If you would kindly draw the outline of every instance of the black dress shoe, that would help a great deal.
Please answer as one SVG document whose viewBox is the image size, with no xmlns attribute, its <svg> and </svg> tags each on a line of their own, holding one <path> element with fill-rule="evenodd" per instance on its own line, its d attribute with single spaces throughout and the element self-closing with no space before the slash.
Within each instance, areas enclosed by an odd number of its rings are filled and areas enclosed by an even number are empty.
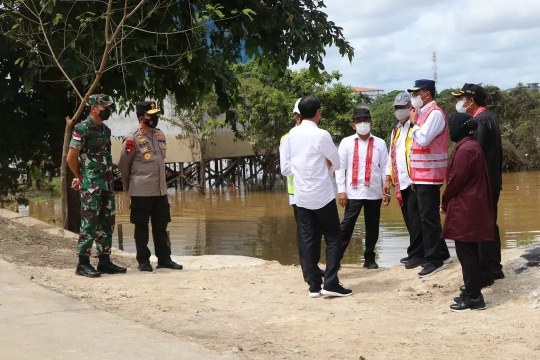
<svg viewBox="0 0 540 360">
<path fill-rule="evenodd" d="M 498 270 L 500 271 L 493 272 L 493 279 L 495 280 L 499 280 L 505 278 L 504 272 L 502 270 Z"/>
<path fill-rule="evenodd" d="M 98 264 L 97 269 L 100 273 L 111 274 L 115 274 L 126 273 L 127 269 L 123 267 L 118 266 L 115 264 L 109 261 L 110 262 L 101 262 L 101 260 Z"/>
<path fill-rule="evenodd" d="M 92 265 L 88 264 L 83 264 L 79 263 L 76 269 L 75 274 L 82 276 L 90 277 L 92 278 L 96 278 L 101 276 L 101 273 L 96 270 Z"/>
<path fill-rule="evenodd" d="M 369 269 L 377 269 L 379 268 L 378 264 L 374 261 L 365 261 L 363 267 Z"/>
<path fill-rule="evenodd" d="M 420 266 L 424 263 L 425 259 L 421 258 L 413 258 L 408 261 L 409 262 L 404 263 L 406 269 L 412 269 Z"/>
<path fill-rule="evenodd" d="M 150 263 L 140 263 L 138 267 L 138 268 L 140 271 L 151 272 L 153 271 L 153 269 Z"/>
<path fill-rule="evenodd" d="M 410 259 L 408 256 L 406 257 L 405 257 L 401 259 L 400 258 L 400 263 L 402 264 L 406 264 Z"/>
<path fill-rule="evenodd" d="M 466 296 L 461 297 L 454 299 L 459 301 L 451 305 L 450 306 L 451 310 L 455 312 L 459 312 L 473 310 L 482 310 L 486 308 L 486 304 L 482 295 L 475 299 Z"/>
<path fill-rule="evenodd" d="M 176 270 L 182 270 L 183 268 L 184 267 L 180 264 L 177 264 L 177 263 L 171 260 L 167 260 L 169 261 L 162 262 L 158 262 L 157 268 L 166 268 Z"/>
</svg>

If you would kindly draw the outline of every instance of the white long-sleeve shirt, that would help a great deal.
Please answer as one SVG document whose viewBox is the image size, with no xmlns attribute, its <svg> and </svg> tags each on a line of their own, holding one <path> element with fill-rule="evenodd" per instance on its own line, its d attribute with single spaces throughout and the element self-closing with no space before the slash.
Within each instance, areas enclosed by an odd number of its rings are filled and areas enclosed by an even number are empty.
<svg viewBox="0 0 540 360">
<path fill-rule="evenodd" d="M 369 137 L 374 139 L 373 146 L 374 144 L 371 170 L 370 187 L 364 186 L 365 173 L 366 169 L 366 158 L 369 140 L 363 141 L 356 133 L 354 135 L 344 138 L 339 145 L 340 165 L 340 170 L 336 172 L 336 181 L 339 193 L 346 193 L 348 199 L 365 200 L 375 200 L 382 199 L 383 194 L 382 189 L 388 161 L 388 153 L 386 143 L 382 139 L 372 135 Z M 359 138 L 358 155 L 358 184 L 357 189 L 352 189 L 353 167 L 355 140 Z"/>
<path fill-rule="evenodd" d="M 396 147 L 395 151 L 397 172 L 400 188 L 400 190 L 404 190 L 412 184 L 412 181 L 409 174 L 407 165 L 406 152 L 406 142 L 407 134 L 410 128 L 410 121 L 407 121 L 403 126 L 401 123 L 397 126 L 401 127 L 401 130 L 396 142 Z M 389 153 L 390 155 L 386 171 L 387 177 L 392 175 L 391 145 L 393 141 L 395 134 L 396 128 L 393 129 L 390 140 L 391 141 Z"/>
<path fill-rule="evenodd" d="M 422 147 L 426 147 L 440 134 L 444 131 L 446 124 L 444 114 L 439 110 L 433 110 L 428 117 L 425 122 L 421 127 L 417 125 L 414 126 L 412 132 L 412 138 L 418 142 Z M 418 115 L 418 121 L 422 115 L 422 111 L 424 111 L 436 102 L 432 101 L 425 105 L 419 110 Z"/>
<path fill-rule="evenodd" d="M 317 124 L 309 120 L 303 120 L 300 125 L 292 129 L 280 148 L 283 152 L 280 156 L 281 170 L 283 175 L 288 176 L 294 175 L 295 201 L 297 206 L 311 210 L 320 209 L 336 198 L 331 176 L 331 171 L 339 169 L 340 163 L 338 151 L 332 140 L 331 135 L 326 131 L 318 128 Z M 332 163 L 332 169 L 328 168 L 327 159 Z"/>
</svg>

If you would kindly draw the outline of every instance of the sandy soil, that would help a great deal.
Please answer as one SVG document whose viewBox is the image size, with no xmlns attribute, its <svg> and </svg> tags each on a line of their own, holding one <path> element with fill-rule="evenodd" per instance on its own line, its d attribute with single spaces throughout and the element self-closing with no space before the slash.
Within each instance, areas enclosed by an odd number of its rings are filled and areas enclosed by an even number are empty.
<svg viewBox="0 0 540 360">
<path fill-rule="evenodd" d="M 18 265 L 19 270 L 43 286 L 86 302 L 96 307 L 202 345 L 218 352 L 248 359 L 472 359 L 540 359 L 540 307 L 535 293 L 540 293 L 540 267 L 534 267 L 517 274 L 513 271 L 527 262 L 520 258 L 524 248 L 504 252 L 506 278 L 483 292 L 488 304 L 487 310 L 457 314 L 450 312 L 449 307 L 461 284 L 461 270 L 457 260 L 446 270 L 426 280 L 417 279 L 417 270 L 407 270 L 402 267 L 374 270 L 368 270 L 352 265 L 345 265 L 340 273 L 341 282 L 355 291 L 355 296 L 339 299 L 309 299 L 299 268 L 270 262 L 258 267 L 211 270 L 159 271 L 152 273 L 141 273 L 136 270 L 133 256 L 117 253 L 112 259 L 131 268 L 126 275 L 107 275 L 97 279 L 82 278 L 74 275 L 76 260 L 73 241 L 41 233 L 37 230 L 0 219 L 0 257 Z"/>
</svg>

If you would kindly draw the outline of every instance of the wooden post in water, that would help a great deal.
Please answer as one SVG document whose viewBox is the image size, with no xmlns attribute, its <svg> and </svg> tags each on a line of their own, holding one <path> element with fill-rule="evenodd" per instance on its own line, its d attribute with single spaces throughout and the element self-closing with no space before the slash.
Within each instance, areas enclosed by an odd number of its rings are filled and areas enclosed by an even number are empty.
<svg viewBox="0 0 540 360">
<path fill-rule="evenodd" d="M 245 186 L 246 180 L 246 158 L 242 158 L 242 168 L 243 182 Z"/>
<path fill-rule="evenodd" d="M 184 164 L 182 161 L 180 164 L 180 175 L 181 173 L 180 180 L 180 187 L 182 191 L 184 188 Z"/>
<path fill-rule="evenodd" d="M 170 250 L 171 246 L 170 237 L 170 233 L 171 232 L 167 231 L 167 244 Z"/>
<path fill-rule="evenodd" d="M 122 224 L 119 224 L 118 227 L 118 245 L 120 250 L 123 251 L 123 233 Z"/>
</svg>

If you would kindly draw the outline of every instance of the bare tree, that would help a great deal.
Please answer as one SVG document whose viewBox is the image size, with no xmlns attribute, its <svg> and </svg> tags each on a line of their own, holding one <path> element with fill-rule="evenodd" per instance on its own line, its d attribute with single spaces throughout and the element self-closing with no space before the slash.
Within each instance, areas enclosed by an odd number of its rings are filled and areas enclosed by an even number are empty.
<svg viewBox="0 0 540 360">
<path fill-rule="evenodd" d="M 225 127 L 227 123 L 223 115 L 221 115 L 219 109 L 216 104 L 217 98 L 216 93 L 210 93 L 197 104 L 188 109 L 179 109 L 176 102 L 174 95 L 170 94 L 168 100 L 172 106 L 172 117 L 162 117 L 163 120 L 171 124 L 179 129 L 181 133 L 176 136 L 178 140 L 187 140 L 190 151 L 194 160 L 199 159 L 198 164 L 198 183 L 196 187 L 201 194 L 206 194 L 206 166 L 208 159 L 206 153 L 206 147 L 216 130 Z"/>
</svg>

